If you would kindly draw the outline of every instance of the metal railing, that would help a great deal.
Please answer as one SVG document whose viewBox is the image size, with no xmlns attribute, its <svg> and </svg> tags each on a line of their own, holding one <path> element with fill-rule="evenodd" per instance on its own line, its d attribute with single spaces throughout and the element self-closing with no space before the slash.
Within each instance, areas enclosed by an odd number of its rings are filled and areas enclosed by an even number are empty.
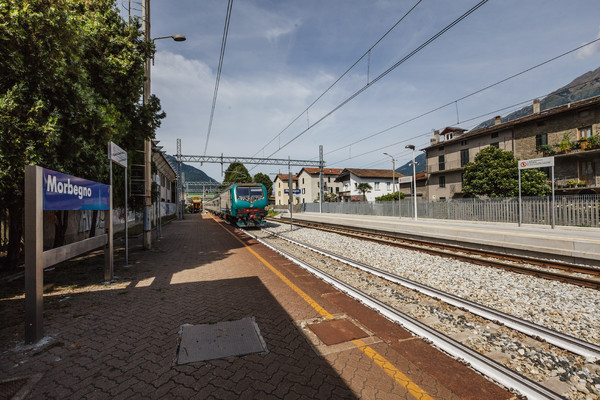
<svg viewBox="0 0 600 400">
<path fill-rule="evenodd" d="M 481 199 L 473 199 L 427 200 L 417 200 L 418 218 L 427 218 L 472 221 L 518 223 L 519 215 L 519 209 L 518 198 L 503 198 Z M 600 227 L 600 195 L 569 195 L 567 196 L 556 196 L 556 225 Z M 382 216 L 398 216 L 406 218 L 414 218 L 413 199 L 407 198 L 401 201 L 375 202 L 351 202 L 323 203 L 322 213 L 354 214 Z M 550 197 L 527 197 L 522 199 L 523 209 L 523 224 L 531 224 L 550 225 L 552 221 L 552 202 Z M 319 203 L 305 203 L 302 211 L 311 212 L 319 212 Z"/>
</svg>

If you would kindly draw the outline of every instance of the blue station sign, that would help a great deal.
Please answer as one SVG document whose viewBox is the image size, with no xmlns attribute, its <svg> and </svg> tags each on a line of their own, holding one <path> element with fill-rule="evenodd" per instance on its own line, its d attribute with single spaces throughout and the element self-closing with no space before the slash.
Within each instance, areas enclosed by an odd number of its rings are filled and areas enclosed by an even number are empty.
<svg viewBox="0 0 600 400">
<path fill-rule="evenodd" d="M 103 184 L 43 168 L 43 184 L 44 210 L 109 210 L 110 206 L 110 186 Z"/>
</svg>

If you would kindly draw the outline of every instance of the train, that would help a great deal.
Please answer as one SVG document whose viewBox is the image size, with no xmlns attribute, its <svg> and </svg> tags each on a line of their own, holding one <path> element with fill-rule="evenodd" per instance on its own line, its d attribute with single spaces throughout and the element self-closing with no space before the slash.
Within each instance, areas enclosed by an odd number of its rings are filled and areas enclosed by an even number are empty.
<svg viewBox="0 0 600 400">
<path fill-rule="evenodd" d="M 239 227 L 263 227 L 266 223 L 265 218 L 268 208 L 268 198 L 265 186 L 261 184 L 251 183 L 239 183 L 231 185 L 211 200 L 205 202 L 205 209 L 212 213 L 221 217 L 233 224 Z"/>
<path fill-rule="evenodd" d="M 201 197 L 192 197 L 191 199 L 190 206 L 189 208 L 191 213 L 201 213 L 203 208 L 202 199 Z"/>
</svg>

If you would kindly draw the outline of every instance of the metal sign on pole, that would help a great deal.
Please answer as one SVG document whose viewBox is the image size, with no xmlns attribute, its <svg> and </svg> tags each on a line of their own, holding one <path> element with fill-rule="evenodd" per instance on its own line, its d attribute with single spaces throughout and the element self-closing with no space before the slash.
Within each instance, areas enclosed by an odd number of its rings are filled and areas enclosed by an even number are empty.
<svg viewBox="0 0 600 400">
<path fill-rule="evenodd" d="M 524 169 L 538 168 L 551 167 L 552 195 L 552 218 L 551 225 L 553 230 L 555 227 L 555 214 L 556 216 L 554 181 L 554 157 L 545 157 L 541 158 L 524 160 L 519 161 L 518 166 L 518 173 L 519 195 L 519 228 L 522 223 L 522 207 L 521 184 L 521 170 Z"/>
<path fill-rule="evenodd" d="M 25 226 L 24 230 L 25 258 L 25 343 L 37 343 L 43 336 L 43 269 L 97 248 L 104 245 L 105 260 L 104 275 L 106 280 L 111 280 L 113 273 L 112 218 L 112 188 L 106 185 L 36 166 L 25 166 Z M 105 234 L 86 239 L 60 247 L 43 251 L 43 210 L 103 210 L 109 213 L 105 223 Z"/>
<path fill-rule="evenodd" d="M 124 168 L 125 175 L 124 176 L 124 188 L 125 232 L 125 266 L 129 266 L 128 257 L 128 197 L 127 182 L 128 184 L 127 175 L 128 166 L 127 159 L 127 152 L 112 142 L 108 142 L 108 148 L 110 164 L 110 185 L 112 188 L 112 162 L 116 163 Z"/>
</svg>

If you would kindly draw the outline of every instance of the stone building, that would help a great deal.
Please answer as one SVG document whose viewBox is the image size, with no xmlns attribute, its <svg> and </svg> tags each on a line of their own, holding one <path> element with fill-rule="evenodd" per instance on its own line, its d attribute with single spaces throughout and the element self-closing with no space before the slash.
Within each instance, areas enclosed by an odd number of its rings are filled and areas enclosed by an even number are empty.
<svg viewBox="0 0 600 400">
<path fill-rule="evenodd" d="M 495 146 L 503 150 L 512 151 L 517 159 L 523 160 L 551 156 L 555 157 L 555 184 L 558 194 L 581 193 L 600 193 L 600 146 L 598 140 L 600 133 L 600 97 L 592 98 L 544 110 L 540 109 L 539 100 L 534 101 L 532 114 L 509 121 L 503 122 L 499 116 L 495 118 L 494 125 L 468 132 L 459 128 L 447 127 L 442 132 L 434 131 L 434 137 L 427 148 L 423 149 L 426 153 L 428 198 L 433 200 L 463 197 L 462 186 L 462 173 L 466 164 L 473 161 L 477 153 L 484 147 Z"/>
</svg>

